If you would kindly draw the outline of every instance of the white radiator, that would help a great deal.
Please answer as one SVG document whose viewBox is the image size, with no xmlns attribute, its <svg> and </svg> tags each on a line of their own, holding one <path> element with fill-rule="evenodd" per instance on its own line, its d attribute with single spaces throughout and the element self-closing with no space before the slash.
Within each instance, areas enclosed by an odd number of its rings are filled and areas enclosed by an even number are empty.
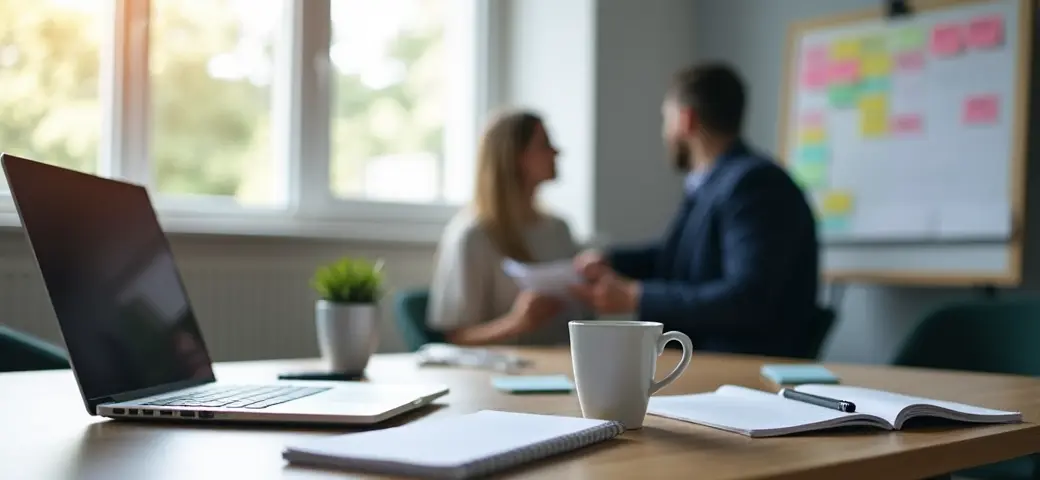
<svg viewBox="0 0 1040 480">
<path fill-rule="evenodd" d="M 175 243 L 179 267 L 210 351 L 215 361 L 310 357 L 317 355 L 314 320 L 314 296 L 308 283 L 316 267 L 342 254 L 384 258 L 391 287 L 410 287 L 428 284 L 432 269 L 433 249 L 428 247 L 361 248 L 287 241 L 257 245 L 245 239 L 242 243 L 223 240 L 183 245 L 185 241 Z M 0 250 L 0 323 L 61 344 L 61 337 L 41 279 L 25 248 L 3 249 L 11 245 L 1 245 Z M 402 345 L 393 322 L 392 290 L 383 305 L 380 351 L 400 351 Z"/>
</svg>

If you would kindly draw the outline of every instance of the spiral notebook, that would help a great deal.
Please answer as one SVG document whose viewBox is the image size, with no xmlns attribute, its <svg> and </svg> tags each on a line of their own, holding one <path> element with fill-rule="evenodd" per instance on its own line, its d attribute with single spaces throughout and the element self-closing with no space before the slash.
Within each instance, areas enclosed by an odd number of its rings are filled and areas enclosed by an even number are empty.
<svg viewBox="0 0 1040 480">
<path fill-rule="evenodd" d="M 620 423 L 574 417 L 531 414 L 486 410 L 471 414 L 422 421 L 398 427 L 319 439 L 290 446 L 283 451 L 283 458 L 294 464 L 344 469 L 379 474 L 426 478 L 461 479 L 480 477 L 612 439 L 625 431 Z"/>
</svg>

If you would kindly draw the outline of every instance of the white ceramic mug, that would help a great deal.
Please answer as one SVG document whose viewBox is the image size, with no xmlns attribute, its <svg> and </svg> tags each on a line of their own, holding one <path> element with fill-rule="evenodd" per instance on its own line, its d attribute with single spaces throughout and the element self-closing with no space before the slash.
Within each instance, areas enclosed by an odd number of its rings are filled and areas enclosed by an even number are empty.
<svg viewBox="0 0 1040 480">
<path fill-rule="evenodd" d="M 688 368 L 692 354 L 692 344 L 688 336 L 678 331 L 664 332 L 662 323 L 635 321 L 569 321 L 571 352 L 576 387 L 583 417 L 619 421 L 628 429 L 641 429 L 647 410 L 649 397 L 678 378 Z M 660 381 L 654 381 L 657 359 L 663 352 L 666 344 L 673 340 L 681 343 L 683 348 L 682 357 L 677 366 Z"/>
</svg>

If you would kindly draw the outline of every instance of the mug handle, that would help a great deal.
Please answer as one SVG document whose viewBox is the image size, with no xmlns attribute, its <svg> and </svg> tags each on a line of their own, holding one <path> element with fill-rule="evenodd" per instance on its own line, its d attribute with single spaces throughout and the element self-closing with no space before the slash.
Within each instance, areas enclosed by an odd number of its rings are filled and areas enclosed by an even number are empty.
<svg viewBox="0 0 1040 480">
<path fill-rule="evenodd" d="M 677 331 L 670 331 L 661 335 L 657 342 L 657 352 L 659 356 L 664 353 L 666 344 L 671 341 L 678 341 L 682 346 L 682 357 L 676 366 L 666 377 L 659 381 L 652 383 L 649 394 L 652 395 L 677 379 L 687 368 L 691 362 L 693 349 L 692 343 L 689 337 L 684 333 Z"/>
</svg>

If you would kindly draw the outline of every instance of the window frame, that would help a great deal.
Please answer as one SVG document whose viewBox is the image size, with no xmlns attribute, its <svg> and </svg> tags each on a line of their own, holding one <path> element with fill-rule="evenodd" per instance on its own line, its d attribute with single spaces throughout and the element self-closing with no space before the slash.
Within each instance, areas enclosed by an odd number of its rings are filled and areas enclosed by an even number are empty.
<svg viewBox="0 0 1040 480">
<path fill-rule="evenodd" d="M 280 170 L 275 175 L 284 179 L 283 205 L 268 207 L 241 206 L 232 197 L 164 195 L 148 188 L 164 229 L 180 233 L 275 236 L 377 240 L 429 243 L 437 241 L 444 226 L 461 206 L 444 200 L 426 204 L 336 198 L 331 189 L 330 173 L 332 116 L 329 107 L 334 94 L 333 70 L 329 56 L 331 37 L 331 0 L 282 0 L 284 24 L 275 48 L 278 76 L 272 80 L 272 160 Z M 98 175 L 145 185 L 151 185 L 151 117 L 149 61 L 151 0 L 112 0 L 108 17 L 111 34 L 101 53 L 99 100 L 104 113 L 98 152 Z M 473 110 L 456 132 L 450 154 L 473 159 L 479 130 L 494 96 L 500 68 L 498 50 L 500 30 L 493 25 L 499 14 L 496 2 L 481 0 L 447 0 L 465 3 L 473 20 L 472 43 L 466 54 L 474 87 Z M 474 176 L 472 159 L 450 172 L 445 158 L 441 158 L 441 187 L 450 176 Z M 10 195 L 0 198 L 0 223 L 18 225 Z"/>
</svg>

